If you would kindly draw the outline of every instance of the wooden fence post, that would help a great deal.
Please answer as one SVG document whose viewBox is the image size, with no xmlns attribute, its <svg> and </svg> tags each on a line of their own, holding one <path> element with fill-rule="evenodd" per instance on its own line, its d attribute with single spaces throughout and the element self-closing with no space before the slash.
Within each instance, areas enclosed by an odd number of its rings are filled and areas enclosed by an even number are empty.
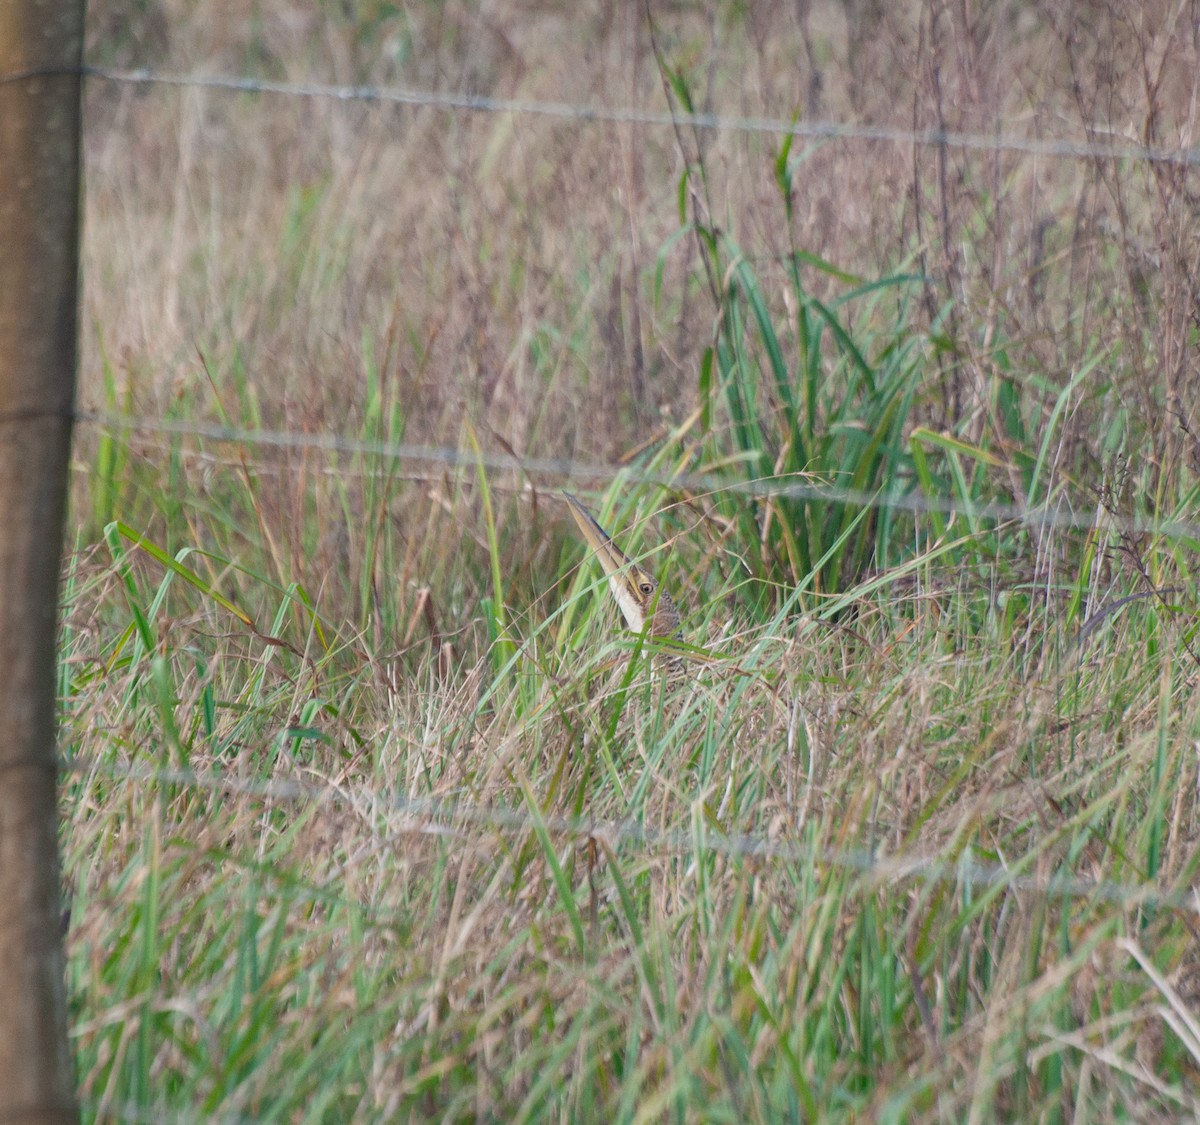
<svg viewBox="0 0 1200 1125">
<path fill-rule="evenodd" d="M 0 1125 L 64 1125 L 78 1121 L 72 1058 L 68 1044 L 56 826 L 55 711 L 57 606 L 75 378 L 78 245 L 80 107 L 83 0 L 0 0 L 0 991 Z"/>
</svg>

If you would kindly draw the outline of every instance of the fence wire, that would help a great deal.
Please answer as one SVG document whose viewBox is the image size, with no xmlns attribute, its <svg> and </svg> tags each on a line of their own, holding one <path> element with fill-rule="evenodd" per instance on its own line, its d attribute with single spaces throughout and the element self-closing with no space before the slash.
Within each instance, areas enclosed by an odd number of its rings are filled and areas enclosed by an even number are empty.
<svg viewBox="0 0 1200 1125">
<path fill-rule="evenodd" d="M 1000 864 L 982 863 L 965 856 L 956 862 L 917 853 L 888 854 L 878 851 L 811 846 L 747 834 L 725 834 L 705 820 L 690 832 L 655 829 L 632 820 L 606 820 L 533 812 L 518 808 L 422 797 L 365 788 L 287 780 L 259 781 L 185 769 L 132 765 L 70 755 L 58 761 L 62 773 L 103 776 L 142 784 L 175 785 L 280 804 L 324 803 L 408 818 L 410 824 L 397 830 L 446 837 L 461 836 L 463 828 L 532 833 L 542 830 L 567 842 L 601 841 L 616 849 L 624 846 L 645 854 L 685 856 L 703 852 L 734 858 L 833 867 L 855 872 L 867 882 L 883 884 L 911 879 L 980 890 L 1001 889 L 1032 893 L 1049 898 L 1100 900 L 1128 909 L 1148 907 L 1171 909 L 1200 916 L 1200 897 L 1195 888 L 1172 892 L 1151 884 L 1136 885 L 1057 874 L 1046 878 L 1018 873 Z"/>
<path fill-rule="evenodd" d="M 1133 536 L 1152 534 L 1175 540 L 1194 539 L 1200 544 L 1200 523 L 1148 514 L 1125 516 L 1099 510 L 1098 498 L 1085 512 L 1063 497 L 1051 503 L 1033 505 L 995 502 L 969 503 L 957 498 L 930 496 L 902 489 L 915 482 L 898 477 L 887 491 L 867 491 L 844 488 L 832 483 L 786 476 L 738 480 L 708 472 L 663 472 L 636 466 L 578 461 L 568 458 L 527 457 L 487 451 L 467 451 L 451 446 L 431 446 L 364 439 L 334 434 L 237 428 L 215 423 L 140 417 L 94 411 L 78 411 L 75 420 L 111 433 L 131 432 L 191 437 L 254 448 L 313 451 L 372 458 L 444 470 L 481 471 L 516 471 L 529 478 L 549 478 L 559 486 L 576 481 L 652 486 L 699 496 L 734 495 L 753 500 L 777 499 L 846 504 L 866 508 L 898 510 L 916 514 L 939 514 L 975 521 L 1022 524 L 1032 529 L 1087 530 L 1102 527 L 1115 533 Z"/>
<path fill-rule="evenodd" d="M 612 124 L 788 136 L 815 141 L 843 140 L 991 152 L 1007 152 L 1051 158 L 1132 161 L 1190 166 L 1200 165 L 1200 148 L 1149 146 L 1125 139 L 1102 141 L 1020 137 L 998 131 L 988 134 L 939 129 L 918 130 L 835 121 L 813 121 L 705 113 L 690 113 L 632 107 L 616 107 L 508 98 L 383 86 L 284 82 L 238 75 L 165 73 L 146 69 L 124 70 L 89 65 L 82 70 L 85 77 L 122 85 L 175 87 L 288 97 L 382 104 L 447 111 L 540 116 L 586 124 Z"/>
</svg>

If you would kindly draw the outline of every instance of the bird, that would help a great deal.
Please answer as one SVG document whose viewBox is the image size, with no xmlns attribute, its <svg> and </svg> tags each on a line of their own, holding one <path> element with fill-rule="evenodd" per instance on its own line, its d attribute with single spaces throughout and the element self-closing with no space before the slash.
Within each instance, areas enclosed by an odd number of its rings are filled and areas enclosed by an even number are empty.
<svg viewBox="0 0 1200 1125">
<path fill-rule="evenodd" d="M 610 589 L 630 630 L 639 633 L 646 632 L 649 637 L 662 640 L 679 640 L 682 624 L 679 610 L 671 596 L 650 573 L 627 557 L 615 544 L 611 536 L 591 515 L 574 495 L 564 491 L 564 497 L 585 540 L 597 556 L 609 580 Z"/>
</svg>

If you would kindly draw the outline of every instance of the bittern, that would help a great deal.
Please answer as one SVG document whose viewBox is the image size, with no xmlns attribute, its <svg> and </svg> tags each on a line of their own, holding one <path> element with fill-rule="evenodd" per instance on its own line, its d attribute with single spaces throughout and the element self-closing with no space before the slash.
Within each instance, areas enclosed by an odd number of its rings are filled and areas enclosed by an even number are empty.
<svg viewBox="0 0 1200 1125">
<path fill-rule="evenodd" d="M 598 557 L 608 578 L 611 591 L 630 629 L 639 633 L 645 630 L 648 616 L 650 621 L 648 636 L 661 639 L 677 639 L 681 628 L 680 614 L 670 595 L 649 572 L 625 556 L 616 546 L 611 537 L 572 494 L 564 492 L 564 496 L 586 541 Z"/>
</svg>

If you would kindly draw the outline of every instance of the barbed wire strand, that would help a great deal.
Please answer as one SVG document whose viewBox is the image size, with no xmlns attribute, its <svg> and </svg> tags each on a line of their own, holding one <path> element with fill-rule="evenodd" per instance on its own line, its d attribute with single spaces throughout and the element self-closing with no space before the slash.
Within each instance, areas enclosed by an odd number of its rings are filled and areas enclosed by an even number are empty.
<svg viewBox="0 0 1200 1125">
<path fill-rule="evenodd" d="M 550 477 L 560 484 L 571 480 L 617 482 L 707 494 L 732 494 L 754 499 L 786 499 L 848 504 L 866 508 L 900 510 L 916 514 L 936 514 L 1002 523 L 1014 522 L 1038 529 L 1087 530 L 1099 526 L 1126 535 L 1156 534 L 1171 539 L 1200 539 L 1200 523 L 1142 515 L 1126 517 L 1105 512 L 1100 519 L 1093 505 L 1088 511 L 1064 510 L 1062 501 L 1051 507 L 992 502 L 970 504 L 951 497 L 932 497 L 921 494 L 856 490 L 829 484 L 783 478 L 733 480 L 710 473 L 667 473 L 626 466 L 559 458 L 521 457 L 506 453 L 465 451 L 451 446 L 429 446 L 354 438 L 340 435 L 236 428 L 214 423 L 139 417 L 92 411 L 78 411 L 76 421 L 112 432 L 133 432 L 195 437 L 225 443 L 276 449 L 313 450 L 472 471 L 517 471 L 526 475 Z"/>
<path fill-rule="evenodd" d="M 1170 892 L 1149 884 L 1137 886 L 1105 880 L 1091 880 L 1071 875 L 1053 875 L 1048 878 L 1016 874 L 1000 864 L 985 864 L 966 858 L 954 862 L 919 854 L 887 854 L 860 849 L 835 849 L 767 839 L 748 834 L 721 835 L 715 827 L 711 834 L 653 829 L 632 820 L 603 820 L 547 814 L 534 815 L 517 808 L 421 797 L 293 780 L 254 781 L 215 773 L 204 774 L 188 769 L 130 765 L 76 755 L 58 759 L 59 770 L 73 774 L 99 774 L 115 780 L 181 786 L 278 803 L 332 803 L 360 809 L 365 801 L 376 814 L 382 811 L 418 820 L 411 830 L 438 836 L 454 835 L 462 824 L 479 829 L 533 832 L 540 826 L 556 836 L 574 841 L 600 840 L 646 852 L 687 855 L 702 851 L 738 858 L 824 865 L 854 871 L 869 881 L 882 883 L 911 879 L 983 889 L 1006 888 L 1054 898 L 1097 899 L 1128 909 L 1147 907 L 1176 909 L 1200 916 L 1200 899 L 1194 889 Z"/>
<path fill-rule="evenodd" d="M 849 140 L 992 152 L 1008 152 L 1054 158 L 1134 161 L 1192 166 L 1200 165 L 1200 148 L 1148 146 L 1127 140 L 1105 142 L 1019 137 L 998 132 L 990 135 L 937 129 L 919 130 L 831 121 L 790 120 L 710 113 L 687 113 L 631 107 L 610 107 L 370 85 L 341 85 L 310 82 L 288 82 L 234 75 L 161 73 L 147 69 L 124 70 L 89 65 L 81 71 L 86 77 L 122 85 L 143 85 L 201 89 L 291 97 L 386 104 L 451 111 L 498 113 L 546 117 L 590 124 L 629 124 L 648 127 L 684 128 L 796 137 L 813 140 Z"/>
</svg>

